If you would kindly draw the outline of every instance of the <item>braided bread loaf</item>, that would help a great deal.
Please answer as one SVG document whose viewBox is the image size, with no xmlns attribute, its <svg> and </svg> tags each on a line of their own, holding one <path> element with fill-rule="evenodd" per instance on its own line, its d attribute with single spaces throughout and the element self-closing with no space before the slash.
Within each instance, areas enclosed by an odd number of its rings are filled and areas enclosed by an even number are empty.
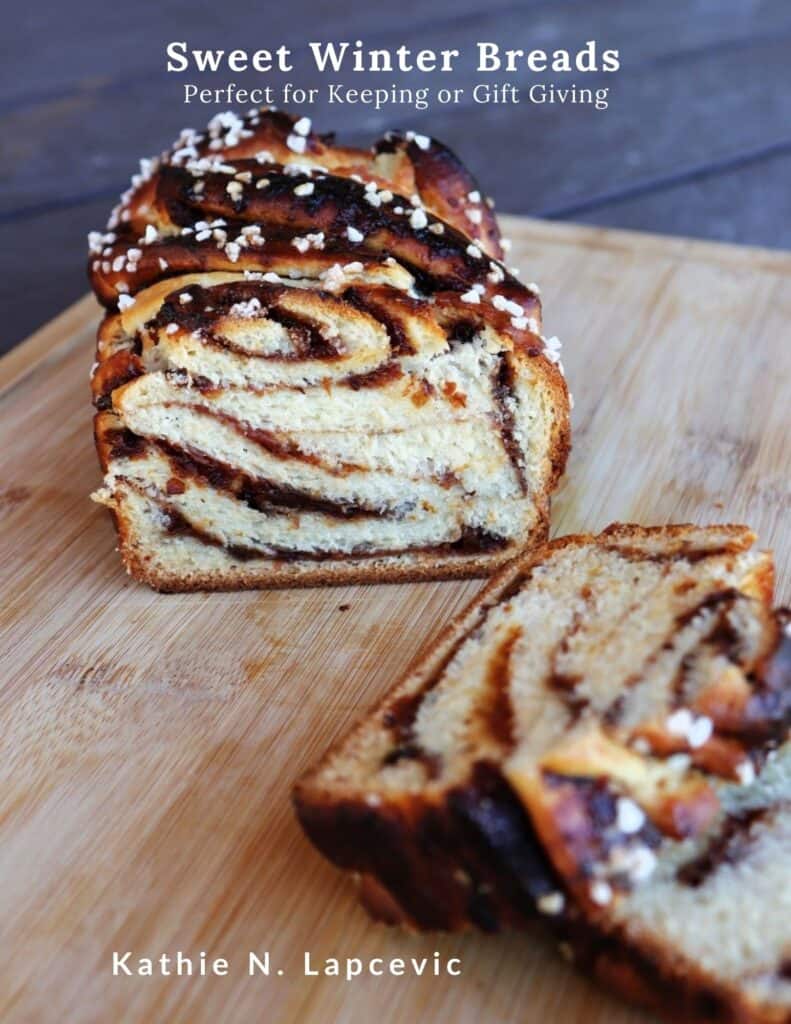
<svg viewBox="0 0 791 1024">
<path fill-rule="evenodd" d="M 90 279 L 107 313 L 99 329 L 93 384 L 96 442 L 106 480 L 95 497 L 115 514 L 123 559 L 132 575 L 164 590 L 427 578 L 484 574 L 546 535 L 550 495 L 566 463 L 569 401 L 555 346 L 540 337 L 540 300 L 504 268 L 497 224 L 470 175 L 447 149 L 424 136 L 389 134 L 369 152 L 344 148 L 311 133 L 309 121 L 266 110 L 242 118 L 220 114 L 203 134 L 184 133 L 171 151 L 144 165 L 103 233 L 91 237 Z"/>
<path fill-rule="evenodd" d="M 755 537 L 744 527 L 614 527 L 597 536 L 566 537 L 518 559 L 491 583 L 418 666 L 295 790 L 296 811 L 309 837 L 335 864 L 363 875 L 362 898 L 376 916 L 426 929 L 520 926 L 538 910 L 552 917 L 592 969 L 630 996 L 661 1003 L 675 1020 L 708 1019 L 700 1008 L 716 996 L 723 1021 L 775 1021 L 776 1004 L 791 1012 L 791 985 L 781 983 L 782 963 L 791 962 L 790 889 L 773 906 L 767 895 L 787 868 L 777 857 L 791 831 L 791 783 L 779 794 L 747 796 L 770 751 L 787 736 L 791 707 L 791 663 L 786 613 L 772 610 L 772 557 L 750 549 Z M 713 870 L 697 901 L 676 873 L 692 872 L 742 805 L 773 802 L 764 834 L 747 863 L 720 879 Z M 728 959 L 718 959 L 718 920 L 733 922 L 725 898 L 767 925 L 743 937 L 743 962 L 739 962 L 739 937 L 728 936 Z M 754 853 L 766 874 L 763 881 L 752 879 Z M 729 894 L 727 878 L 744 889 Z"/>
</svg>

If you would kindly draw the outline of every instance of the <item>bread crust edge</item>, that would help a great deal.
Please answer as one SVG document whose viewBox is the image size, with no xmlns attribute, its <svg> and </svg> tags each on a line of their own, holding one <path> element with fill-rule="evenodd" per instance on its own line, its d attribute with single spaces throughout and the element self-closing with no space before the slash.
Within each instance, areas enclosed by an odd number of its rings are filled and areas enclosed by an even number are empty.
<svg viewBox="0 0 791 1024">
<path fill-rule="evenodd" d="M 681 539 L 691 524 L 651 527 L 614 523 L 597 536 L 584 534 L 561 538 L 524 553 L 495 577 L 448 625 L 393 689 L 354 728 L 335 743 L 316 767 L 302 776 L 293 790 L 293 804 L 301 825 L 315 847 L 337 867 L 358 875 L 360 902 L 376 921 L 420 931 L 499 931 L 505 928 L 522 928 L 539 914 L 534 905 L 542 893 L 565 890 L 543 850 L 524 807 L 494 765 L 490 777 L 473 778 L 433 799 L 416 792 L 372 806 L 362 798 L 339 800 L 321 784 L 321 773 L 341 748 L 376 715 L 401 696 L 414 691 L 446 661 L 492 605 L 552 549 L 609 538 L 618 541 L 648 539 L 658 534 Z M 785 1012 L 752 1002 L 735 987 L 722 984 L 688 961 L 675 960 L 664 950 L 632 942 L 619 931 L 602 932 L 567 901 L 572 909 L 547 920 L 561 945 L 601 986 L 678 1024 L 789 1024 Z M 716 527 L 730 536 L 734 553 L 749 549 L 755 538 L 746 527 L 730 524 Z M 772 601 L 771 563 L 759 575 L 757 586 L 764 600 Z M 489 806 L 484 818 L 473 813 L 481 803 L 482 786 Z M 371 853 L 384 848 L 383 861 Z"/>
</svg>

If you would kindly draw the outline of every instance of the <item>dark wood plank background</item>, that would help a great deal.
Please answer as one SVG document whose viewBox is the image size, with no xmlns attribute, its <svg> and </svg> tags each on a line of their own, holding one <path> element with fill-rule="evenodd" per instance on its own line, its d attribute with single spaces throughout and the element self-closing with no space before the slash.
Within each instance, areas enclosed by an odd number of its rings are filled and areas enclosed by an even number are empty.
<svg viewBox="0 0 791 1024">
<path fill-rule="evenodd" d="M 570 105 L 466 106 L 420 113 L 408 108 L 317 107 L 310 111 L 320 131 L 336 128 L 349 141 L 366 142 L 386 127 L 413 127 L 441 137 L 465 158 L 503 211 L 778 247 L 791 247 L 791 6 L 787 0 L 588 0 L 454 1 L 307 0 L 210 2 L 110 3 L 105 0 L 31 0 L 17 7 L 0 41 L 0 307 L 3 313 L 0 350 L 6 350 L 84 291 L 85 234 L 101 225 L 140 156 L 160 151 L 185 124 L 200 128 L 222 106 L 184 106 L 180 87 L 195 75 L 167 75 L 164 54 L 168 40 L 186 40 L 190 47 L 304 47 L 306 40 L 362 40 L 370 46 L 454 47 L 469 53 L 451 84 L 468 86 L 474 82 L 474 42 L 487 39 L 508 46 L 578 49 L 589 39 L 621 51 L 622 69 L 617 75 L 564 76 L 586 86 L 610 86 L 610 108 L 605 111 Z M 415 84 L 413 76 L 333 75 L 348 85 Z M 201 75 L 201 84 L 263 84 L 274 77 L 223 73 Z M 290 78 L 301 85 L 318 84 L 319 77 L 303 58 Z M 564 83 L 562 74 L 533 78 L 526 72 L 506 77 L 519 87 L 540 80 Z M 424 84 L 450 84 L 438 76 L 419 76 Z"/>
</svg>

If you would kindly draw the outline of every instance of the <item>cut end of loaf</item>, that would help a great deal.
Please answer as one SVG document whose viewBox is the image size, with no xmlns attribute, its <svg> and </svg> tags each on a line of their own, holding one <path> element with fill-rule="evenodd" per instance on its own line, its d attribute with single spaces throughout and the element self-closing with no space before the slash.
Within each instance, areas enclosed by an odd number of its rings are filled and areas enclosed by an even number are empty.
<svg viewBox="0 0 791 1024">
<path fill-rule="evenodd" d="M 295 789 L 295 807 L 306 832 L 322 852 L 342 868 L 372 877 L 389 895 L 389 917 L 419 928 L 498 928 L 522 924 L 537 913 L 551 920 L 593 970 L 633 998 L 647 999 L 667 985 L 664 1004 L 702 1021 L 705 998 L 720 1000 L 724 1020 L 774 1021 L 776 1008 L 791 1006 L 778 970 L 783 938 L 779 922 L 763 942 L 760 927 L 741 943 L 735 919 L 727 967 L 699 937 L 716 932 L 720 904 L 730 884 L 742 887 L 734 904 L 746 916 L 768 902 L 768 888 L 778 888 L 776 851 L 791 823 L 786 782 L 772 779 L 787 757 L 772 754 L 787 736 L 791 704 L 788 614 L 772 610 L 772 557 L 752 549 L 754 534 L 744 526 L 641 528 L 617 524 L 597 536 L 566 537 L 520 558 L 497 577 L 417 666 Z M 729 880 L 713 857 L 719 841 L 732 843 L 724 860 L 735 869 Z M 789 920 L 785 897 L 764 912 L 767 921 Z M 700 889 L 679 879 L 701 871 L 707 876 Z M 739 868 L 730 854 L 754 845 Z M 695 938 L 688 936 L 683 920 L 694 923 Z"/>
<path fill-rule="evenodd" d="M 116 516 L 122 556 L 132 575 L 165 591 L 464 577 L 492 573 L 520 550 L 546 539 L 550 497 L 564 468 L 569 446 L 569 400 L 556 349 L 540 337 L 540 301 L 502 266 L 494 217 L 464 217 L 479 191 L 463 167 L 441 145 L 393 135 L 367 154 L 329 145 L 317 135 L 294 135 L 296 119 L 260 111 L 226 132 L 228 118 L 213 123 L 205 135 L 190 134 L 138 179 L 116 212 L 108 234 L 92 241 L 91 280 L 110 311 L 100 327 L 92 382 L 97 415 L 94 429 L 105 478 L 98 497 Z"/>
</svg>

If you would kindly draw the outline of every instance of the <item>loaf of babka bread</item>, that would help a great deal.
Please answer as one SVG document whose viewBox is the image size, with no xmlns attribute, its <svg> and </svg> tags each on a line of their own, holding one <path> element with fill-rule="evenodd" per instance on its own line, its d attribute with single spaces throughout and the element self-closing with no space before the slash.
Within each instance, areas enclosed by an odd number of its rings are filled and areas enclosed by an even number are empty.
<svg viewBox="0 0 791 1024">
<path fill-rule="evenodd" d="M 786 955 L 791 951 L 791 888 L 778 893 L 788 861 L 790 787 L 764 785 L 765 761 L 787 736 L 791 706 L 791 656 L 786 613 L 772 608 L 773 566 L 769 553 L 752 551 L 753 533 L 740 526 L 643 528 L 616 524 L 597 536 L 566 537 L 520 557 L 493 580 L 416 667 L 295 789 L 296 812 L 309 838 L 338 866 L 362 876 L 361 897 L 376 917 L 422 929 L 499 928 L 522 925 L 539 912 L 549 917 L 578 957 L 626 995 L 662 1006 L 674 1020 L 776 1021 L 791 1009 Z M 745 914 L 745 932 L 737 932 L 736 914 Z M 717 943 L 723 924 L 736 930 Z M 749 808 L 771 805 L 756 818 Z"/>
<path fill-rule="evenodd" d="M 390 133 L 368 152 L 340 147 L 311 131 L 309 119 L 256 110 L 244 118 L 219 114 L 202 134 L 187 132 L 161 159 L 145 163 L 103 233 L 91 236 L 90 279 L 107 312 L 99 331 L 93 382 L 96 442 L 106 479 L 96 498 L 114 511 L 123 559 L 132 575 L 164 590 L 430 578 L 488 574 L 522 548 L 546 540 L 550 496 L 564 467 L 569 444 L 569 402 L 555 339 L 543 339 L 537 288 L 520 284 L 505 266 L 495 217 L 471 175 L 445 147 L 423 135 Z"/>
</svg>

